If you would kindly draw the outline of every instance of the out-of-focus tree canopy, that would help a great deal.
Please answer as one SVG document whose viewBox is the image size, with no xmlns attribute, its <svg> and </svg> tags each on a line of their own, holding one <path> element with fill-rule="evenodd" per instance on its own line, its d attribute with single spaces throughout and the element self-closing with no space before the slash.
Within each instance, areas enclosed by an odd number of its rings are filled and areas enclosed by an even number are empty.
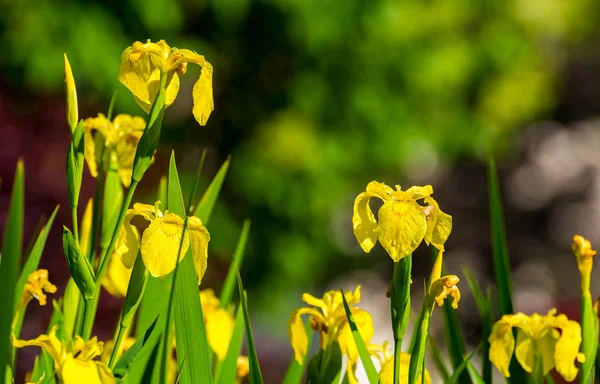
<svg viewBox="0 0 600 384">
<path fill-rule="evenodd" d="M 172 46 L 194 49 L 214 65 L 215 111 L 206 127 L 200 127 L 191 120 L 191 88 L 197 74 L 184 76 L 179 100 L 168 110 L 164 146 L 183 141 L 189 148 L 210 147 L 214 163 L 232 153 L 232 167 L 223 197 L 211 222 L 211 252 L 228 260 L 244 217 L 253 217 L 253 232 L 249 259 L 244 268 L 250 275 L 246 285 L 265 292 L 258 305 L 288 311 L 282 297 L 327 281 L 345 268 L 369 265 L 371 256 L 348 258 L 362 254 L 352 236 L 350 219 L 353 199 L 372 179 L 394 183 L 434 184 L 457 156 L 481 156 L 506 150 L 515 134 L 525 123 L 554 115 L 563 68 L 571 51 L 583 48 L 597 28 L 598 4 L 592 0 L 428 1 L 295 0 L 155 1 L 130 0 L 101 2 L 36 0 L 30 1 L 1 1 L 0 67 L 3 84 L 14 93 L 61 96 L 62 88 L 62 53 L 67 52 L 76 77 L 80 102 L 104 112 L 115 88 L 120 91 L 117 112 L 144 114 L 117 80 L 121 51 L 134 41 L 165 39 Z"/>
</svg>

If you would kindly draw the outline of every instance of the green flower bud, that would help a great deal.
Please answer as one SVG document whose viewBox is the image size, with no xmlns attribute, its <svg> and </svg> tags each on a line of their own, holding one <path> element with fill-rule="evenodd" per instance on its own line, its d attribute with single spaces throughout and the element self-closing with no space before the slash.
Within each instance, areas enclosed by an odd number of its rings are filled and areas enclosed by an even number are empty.
<svg viewBox="0 0 600 384">
<path fill-rule="evenodd" d="M 85 299 L 91 299 L 94 297 L 96 289 L 95 278 L 91 264 L 81 251 L 72 233 L 68 228 L 63 226 L 63 247 L 68 267 L 75 283 Z"/>
</svg>

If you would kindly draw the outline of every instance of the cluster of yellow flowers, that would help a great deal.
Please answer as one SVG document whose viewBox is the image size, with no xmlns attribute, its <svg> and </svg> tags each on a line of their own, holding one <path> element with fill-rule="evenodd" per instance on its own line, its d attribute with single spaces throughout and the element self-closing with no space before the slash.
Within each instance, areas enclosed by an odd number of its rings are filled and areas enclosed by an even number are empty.
<svg viewBox="0 0 600 384">
<path fill-rule="evenodd" d="M 152 161 L 161 131 L 148 133 L 176 98 L 180 87 L 179 77 L 186 73 L 188 62 L 201 66 L 200 76 L 193 88 L 193 117 L 204 126 L 214 107 L 212 92 L 212 66 L 203 56 L 189 50 L 172 48 L 163 40 L 156 43 L 136 42 L 122 53 L 119 79 L 132 93 L 136 101 L 150 116 L 148 128 L 143 118 L 121 114 L 112 119 L 101 114 L 78 123 L 77 98 L 71 69 L 65 55 L 67 114 L 72 136 L 68 161 L 69 195 L 74 221 L 75 237 L 65 226 L 63 238 L 67 262 L 73 277 L 67 288 L 80 289 L 73 302 L 84 302 L 78 331 L 65 334 L 65 327 L 53 326 L 47 333 L 30 340 L 19 340 L 20 327 L 27 305 L 35 298 L 42 306 L 47 304 L 47 295 L 57 292 L 45 268 L 32 272 L 25 281 L 12 324 L 12 345 L 17 348 L 36 346 L 43 348 L 53 359 L 55 371 L 62 383 L 117 383 L 114 361 L 137 341 L 128 336 L 128 328 L 143 295 L 149 275 L 162 278 L 172 273 L 187 253 L 191 255 L 199 286 L 207 269 L 209 234 L 201 219 L 189 213 L 180 215 L 159 209 L 160 200 L 153 205 L 136 203 L 128 210 L 137 183 Z M 320 298 L 307 293 L 301 296 L 307 306 L 293 310 L 286 327 L 296 363 L 304 365 L 309 349 L 308 327 L 320 337 L 318 356 L 328 356 L 315 363 L 322 372 L 332 363 L 341 375 L 341 355 L 347 358 L 346 379 L 351 384 L 357 383 L 356 370 L 359 359 L 378 362 L 380 367 L 373 375 L 383 384 L 402 383 L 432 383 L 424 363 L 430 320 L 436 303 L 441 307 L 446 301 L 457 310 L 461 295 L 456 274 L 442 276 L 444 246 L 452 231 L 452 217 L 442 211 L 434 198 L 432 185 L 414 186 L 404 191 L 396 184 L 395 189 L 373 180 L 355 199 L 352 226 L 359 245 L 368 254 L 378 241 L 394 262 L 394 275 L 390 294 L 394 343 L 373 344 L 374 330 L 372 314 L 358 307 L 361 300 L 361 285 L 352 291 L 330 290 Z M 593 360 L 594 355 L 584 340 L 586 335 L 598 338 L 597 306 L 592 309 L 590 283 L 595 251 L 589 241 L 576 235 L 572 245 L 581 277 L 581 293 L 585 306 L 581 324 L 551 310 L 546 315 L 504 314 L 494 325 L 489 337 L 489 359 L 505 377 L 510 377 L 510 365 L 513 355 L 525 371 L 541 378 L 554 368 L 567 381 L 575 380 L 581 365 Z M 113 172 L 118 198 L 122 201 L 123 187 L 129 189 L 110 238 L 101 238 L 100 257 L 95 261 L 95 240 L 100 237 L 91 228 L 111 221 L 110 214 L 98 221 L 91 199 L 83 217 L 80 237 L 77 232 L 77 205 L 81 180 L 81 165 L 85 159 L 91 176 L 98 177 L 106 172 Z M 221 363 L 227 358 L 236 328 L 233 312 L 225 298 L 221 301 L 211 289 L 196 290 L 195 280 L 191 278 L 192 298 L 199 297 L 208 347 Z M 432 268 L 410 352 L 402 352 L 402 343 L 410 312 L 410 294 L 412 254 L 422 242 L 437 249 L 437 257 Z M 113 297 L 126 298 L 115 338 L 104 344 L 90 334 L 101 284 Z M 169 363 L 168 381 L 176 382 L 179 367 L 173 359 L 173 348 L 182 344 L 169 336 L 170 306 L 163 346 Z M 238 384 L 251 372 L 248 357 L 238 356 L 235 379 Z M 372 197 L 384 201 L 376 216 L 369 205 Z M 141 235 L 138 225 L 148 223 Z M 303 319 L 304 314 L 309 316 L 307 325 Z M 244 306 L 244 320 L 249 328 Z"/>
</svg>

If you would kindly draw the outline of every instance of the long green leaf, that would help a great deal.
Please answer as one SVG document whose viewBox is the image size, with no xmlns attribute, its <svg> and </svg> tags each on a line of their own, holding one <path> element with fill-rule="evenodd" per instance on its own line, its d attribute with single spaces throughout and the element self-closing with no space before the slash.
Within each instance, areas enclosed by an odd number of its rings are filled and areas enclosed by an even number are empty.
<svg viewBox="0 0 600 384">
<path fill-rule="evenodd" d="M 491 384 L 491 380 L 486 382 L 475 368 L 470 360 L 469 362 L 468 360 L 467 367 L 473 381 L 477 384 Z M 549 384 L 554 384 L 553 380 L 548 382 Z M 551 378 L 551 375 L 546 376 Z"/>
<path fill-rule="evenodd" d="M 228 157 L 215 176 L 205 192 L 193 216 L 199 217 L 203 223 L 206 227 L 213 209 L 215 205 L 229 167 L 231 157 Z"/>
<path fill-rule="evenodd" d="M 306 366 L 308 358 L 308 352 L 304 357 L 302 366 L 299 364 L 295 358 L 295 356 L 292 356 L 288 369 L 284 378 L 281 384 L 298 384 L 301 382 L 304 371 L 304 367 Z M 310 321 L 307 321 L 305 325 L 306 332 L 308 341 L 307 350 L 308 351 L 310 350 L 312 342 L 312 329 L 310 325 Z"/>
<path fill-rule="evenodd" d="M 232 263 L 229 268 L 221 293 L 220 298 L 221 307 L 227 308 L 232 298 L 236 282 L 236 269 L 233 263 Z M 238 241 L 234 254 L 234 260 L 238 267 L 242 265 L 246 245 L 250 229 L 251 223 L 250 219 L 246 219 L 244 222 L 241 234 Z"/>
<path fill-rule="evenodd" d="M 488 181 L 490 224 L 495 281 L 498 294 L 498 305 L 499 316 L 513 313 L 512 294 L 512 280 L 505 229 L 501 196 L 495 162 L 491 157 L 488 164 Z M 509 370 L 511 376 L 509 380 L 512 383 L 521 383 L 526 381 L 525 372 L 515 359 L 512 359 Z"/>
<path fill-rule="evenodd" d="M 458 382 L 459 378 L 463 373 L 466 367 L 467 369 L 468 364 L 470 361 L 479 350 L 481 347 L 481 345 L 479 345 L 465 358 L 463 358 L 461 364 L 456 367 L 454 372 L 452 376 L 444 383 L 449 384 L 453 384 Z"/>
<path fill-rule="evenodd" d="M 47 222 L 42 228 L 29 254 L 25 263 L 22 268 L 17 281 L 15 289 L 15 304 L 19 301 L 28 277 L 32 273 L 38 268 L 40 259 L 53 223 L 59 208 L 59 206 L 57 206 Z M 15 325 L 13 332 L 17 337 L 19 336 L 25 313 L 26 312 L 22 311 Z"/>
<path fill-rule="evenodd" d="M 187 251 L 185 256 L 177 267 L 175 283 L 173 289 L 175 290 L 173 306 L 177 343 L 177 353 L 180 375 L 182 383 L 212 383 L 212 377 L 207 346 L 204 321 L 198 288 L 198 279 L 195 272 L 191 246 Z M 168 207 L 171 212 L 182 217 L 187 217 L 181 190 L 174 154 L 172 153 L 170 162 L 168 186 Z M 167 324 L 167 331 L 170 324 Z"/>
<path fill-rule="evenodd" d="M 16 169 L 9 208 L 3 236 L 2 249 L 2 256 L 0 260 L 0 278 L 3 288 L 3 302 L 0 311 L 0 379 L 4 379 L 7 366 L 12 366 L 11 357 L 12 346 L 9 344 L 11 329 L 11 324 L 15 309 L 15 292 L 20 258 L 21 258 L 23 234 L 24 208 L 24 167 L 22 161 L 19 159 Z"/>
<path fill-rule="evenodd" d="M 129 370 L 135 361 L 137 357 L 144 349 L 151 350 L 153 349 L 159 340 L 159 335 L 160 331 L 154 332 L 159 317 L 156 317 L 149 327 L 143 332 L 141 336 L 137 338 L 135 342 L 118 360 L 113 369 L 113 373 L 117 376 L 121 378 L 125 377 L 128 374 Z"/>
<path fill-rule="evenodd" d="M 245 324 L 249 363 L 249 384 L 262 384 L 263 382 L 262 376 L 254 342 L 247 306 L 247 302 L 245 292 L 243 288 L 241 276 L 234 260 L 234 265 L 236 265 L 237 278 L 240 300 L 240 304 Z"/>
<path fill-rule="evenodd" d="M 494 160 L 490 159 L 488 166 L 488 178 L 489 200 L 490 222 L 495 280 L 498 292 L 500 316 L 513 313 L 512 296 L 512 283 L 509 257 L 505 230 L 501 197 L 496 168 Z"/>
<path fill-rule="evenodd" d="M 378 373 L 371 359 L 363 339 L 355 322 L 352 314 L 347 302 L 343 289 L 341 289 L 341 294 L 347 319 L 361 360 L 366 372 L 369 383 L 374 384 L 378 383 L 379 379 Z"/>
<path fill-rule="evenodd" d="M 240 355 L 243 341 L 244 323 L 243 315 L 241 309 L 238 309 L 235 320 L 235 324 L 234 331 L 231 338 L 226 356 L 222 362 L 218 362 L 218 372 L 215 376 L 215 384 L 230 384 L 235 382 L 236 374 L 237 360 Z"/>
<path fill-rule="evenodd" d="M 455 372 L 462 363 L 464 354 L 466 350 L 466 346 L 463 335 L 459 317 L 457 311 L 451 306 L 452 298 L 447 298 L 441 309 L 443 313 L 443 320 L 445 333 L 450 359 Z M 467 372 L 464 372 L 457 377 L 457 383 L 466 384 L 472 383 Z"/>
<path fill-rule="evenodd" d="M 483 331 L 482 333 L 483 343 L 482 375 L 484 382 L 492 382 L 492 370 L 491 363 L 488 357 L 489 353 L 490 344 L 488 339 L 491 333 L 492 325 L 493 327 L 490 306 L 480 286 L 477 282 L 469 268 L 464 267 L 462 270 L 466 278 L 472 293 L 481 318 Z"/>
<path fill-rule="evenodd" d="M 440 349 L 433 336 L 430 333 L 428 336 L 428 342 L 429 350 L 433 359 L 435 365 L 444 383 L 449 379 L 450 375 L 447 368 L 445 363 Z"/>
</svg>

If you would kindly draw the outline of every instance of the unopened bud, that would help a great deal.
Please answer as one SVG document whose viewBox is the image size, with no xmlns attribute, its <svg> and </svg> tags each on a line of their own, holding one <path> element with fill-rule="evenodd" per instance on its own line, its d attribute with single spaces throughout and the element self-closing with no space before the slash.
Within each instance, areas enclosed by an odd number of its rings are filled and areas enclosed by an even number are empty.
<svg viewBox="0 0 600 384">
<path fill-rule="evenodd" d="M 91 265 L 88 260 L 81 251 L 72 233 L 68 228 L 63 226 L 63 247 L 68 267 L 74 281 L 85 299 L 90 299 L 94 297 L 96 288 L 94 273 Z"/>
</svg>

